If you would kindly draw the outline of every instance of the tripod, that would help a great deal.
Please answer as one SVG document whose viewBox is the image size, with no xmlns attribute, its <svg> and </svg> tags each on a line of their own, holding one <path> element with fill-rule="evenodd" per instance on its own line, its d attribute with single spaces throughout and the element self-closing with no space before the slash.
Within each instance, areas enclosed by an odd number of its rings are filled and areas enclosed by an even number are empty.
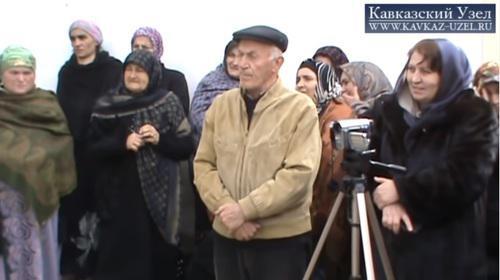
<svg viewBox="0 0 500 280">
<path fill-rule="evenodd" d="M 384 272 L 388 280 L 395 280 L 392 270 L 386 248 L 385 247 L 380 227 L 378 223 L 373 204 L 370 196 L 365 190 L 366 180 L 363 174 L 359 174 L 359 176 L 355 176 L 345 175 L 342 188 L 337 197 L 331 210 L 324 228 L 321 234 L 306 271 L 303 280 L 309 280 L 319 257 L 329 231 L 332 225 L 339 208 L 346 194 L 352 194 L 351 199 L 351 263 L 351 279 L 362 279 L 360 268 L 360 232 L 362 237 L 363 251 L 365 266 L 366 276 L 368 280 L 375 279 L 375 275 L 371 247 L 371 241 L 368 221 L 370 223 L 375 241 L 382 263 Z"/>
</svg>

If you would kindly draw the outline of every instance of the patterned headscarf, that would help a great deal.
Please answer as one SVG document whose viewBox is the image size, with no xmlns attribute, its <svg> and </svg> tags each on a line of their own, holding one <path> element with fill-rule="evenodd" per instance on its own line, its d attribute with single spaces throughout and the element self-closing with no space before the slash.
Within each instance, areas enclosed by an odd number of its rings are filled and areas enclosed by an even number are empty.
<svg viewBox="0 0 500 280">
<path fill-rule="evenodd" d="M 341 66 L 344 72 L 353 82 L 357 87 L 360 100 L 352 102 L 351 106 L 355 111 L 358 116 L 363 116 L 373 105 L 375 99 L 384 94 L 388 94 L 392 92 L 393 88 L 387 77 L 379 67 L 372 63 L 368 62 L 351 62 Z"/>
<path fill-rule="evenodd" d="M 137 50 L 130 53 L 125 60 L 123 64 L 124 72 L 128 64 L 132 63 L 137 65 L 144 69 L 147 73 L 149 78 L 149 83 L 147 88 L 144 92 L 145 95 L 155 90 L 158 86 L 162 76 L 161 66 L 159 62 L 149 51 L 143 50 Z M 125 86 L 123 81 L 122 90 L 121 88 L 120 93 L 129 93 Z"/>
<path fill-rule="evenodd" d="M 163 42 L 162 37 L 159 31 L 154 28 L 150 27 L 139 27 L 134 33 L 132 37 L 131 44 L 133 48 L 134 41 L 136 37 L 143 36 L 149 38 L 152 43 L 154 48 L 153 53 L 155 57 L 159 60 L 161 59 L 163 52 Z"/>
<path fill-rule="evenodd" d="M 377 97 L 382 94 L 389 93 L 391 92 L 393 88 L 390 82 L 387 77 L 379 67 L 374 64 L 370 62 L 351 62 L 341 66 L 343 70 L 352 80 L 358 88 L 358 93 L 361 100 L 371 100 Z"/>
<path fill-rule="evenodd" d="M 349 60 L 344 52 L 339 47 L 333 46 L 325 46 L 318 49 L 313 56 L 313 59 L 317 59 L 318 56 L 325 56 L 329 58 L 332 62 L 335 72 L 337 79 L 340 79 L 342 73 L 342 69 L 339 67 L 342 65 L 349 62 Z"/>
<path fill-rule="evenodd" d="M 21 66 L 31 68 L 34 72 L 36 69 L 36 60 L 32 53 L 27 49 L 23 47 L 19 46 L 11 45 L 6 48 L 0 56 L 0 75 L 8 68 Z"/>
<path fill-rule="evenodd" d="M 486 84 L 494 82 L 499 83 L 499 66 L 497 62 L 490 61 L 483 64 L 482 64 L 476 72 L 474 76 L 474 80 L 473 84 L 477 89 L 479 93 L 481 90 Z"/>
<path fill-rule="evenodd" d="M 90 21 L 84 20 L 78 20 L 74 22 L 70 26 L 69 30 L 69 34 L 71 37 L 71 33 L 75 28 L 81 29 L 86 32 L 96 41 L 99 46 L 103 43 L 103 38 L 102 33 L 99 27 L 94 23 Z"/>
<path fill-rule="evenodd" d="M 341 88 L 336 78 L 335 73 L 329 65 L 324 63 L 315 61 L 312 59 L 305 59 L 300 65 L 298 69 L 304 68 L 308 68 L 313 71 L 316 75 L 317 79 L 317 83 L 315 92 L 315 96 L 318 103 L 317 106 L 318 113 L 322 112 L 325 107 L 327 106 L 329 101 L 335 98 L 338 98 L 341 94 Z"/>
</svg>

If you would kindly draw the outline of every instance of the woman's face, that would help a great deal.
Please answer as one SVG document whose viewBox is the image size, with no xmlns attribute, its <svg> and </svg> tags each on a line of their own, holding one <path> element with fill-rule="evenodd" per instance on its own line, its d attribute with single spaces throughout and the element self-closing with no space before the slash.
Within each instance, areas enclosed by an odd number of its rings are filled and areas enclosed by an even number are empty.
<svg viewBox="0 0 500 280">
<path fill-rule="evenodd" d="M 360 100 L 356 84 L 355 83 L 346 73 L 347 72 L 343 72 L 341 76 L 341 80 L 340 81 L 342 89 L 341 91 L 342 95 L 343 96 L 347 96 L 347 98 L 350 98 L 356 100 Z"/>
<path fill-rule="evenodd" d="M 27 93 L 31 91 L 35 86 L 35 73 L 32 68 L 26 67 L 16 66 L 18 67 L 13 67 L 6 69 L 2 75 L 1 79 L 3 83 L 4 87 L 9 93 L 22 95 Z"/>
<path fill-rule="evenodd" d="M 138 94 L 143 92 L 147 89 L 149 82 L 149 77 L 146 71 L 141 67 L 133 63 L 131 63 L 126 66 L 124 73 L 124 80 L 125 86 L 130 92 Z"/>
<path fill-rule="evenodd" d="M 407 68 L 406 73 L 406 77 L 409 87 L 410 92 L 414 100 L 420 105 L 425 105 L 431 103 L 435 98 L 438 92 L 440 84 L 440 74 L 430 68 L 430 64 L 428 60 L 424 60 L 424 57 L 416 51 L 411 55 Z"/>
<path fill-rule="evenodd" d="M 316 75 L 317 74 L 310 69 L 306 67 L 304 67 L 299 69 L 297 73 L 296 84 L 296 90 L 298 91 L 307 94 L 317 105 L 316 95 L 315 95 L 317 83 L 318 81 Z"/>
<path fill-rule="evenodd" d="M 132 45 L 132 51 L 139 50 L 139 49 L 146 50 L 152 53 L 154 52 L 154 46 L 150 39 L 146 36 L 136 36 L 138 37 L 134 38 L 134 41 Z"/>
<path fill-rule="evenodd" d="M 93 61 L 96 54 L 98 45 L 96 41 L 89 34 L 83 30 L 78 28 L 74 28 L 70 33 L 70 39 L 73 51 L 78 61 L 86 61 L 88 60 Z"/>
<path fill-rule="evenodd" d="M 233 47 L 228 53 L 226 59 L 226 63 L 227 71 L 230 76 L 234 78 L 239 78 L 239 67 L 236 61 L 237 53 L 237 47 Z"/>
</svg>

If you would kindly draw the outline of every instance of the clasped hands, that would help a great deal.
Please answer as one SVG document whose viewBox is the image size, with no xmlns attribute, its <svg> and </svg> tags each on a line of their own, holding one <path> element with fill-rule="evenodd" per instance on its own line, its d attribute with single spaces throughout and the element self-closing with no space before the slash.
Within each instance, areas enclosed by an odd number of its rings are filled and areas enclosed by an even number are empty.
<svg viewBox="0 0 500 280">
<path fill-rule="evenodd" d="M 247 241 L 252 239 L 255 235 L 260 227 L 260 225 L 254 222 L 246 221 L 243 211 L 241 207 L 238 203 L 232 202 L 221 205 L 215 212 L 215 215 L 219 217 L 222 222 L 233 234 L 236 239 L 240 241 Z"/>
<path fill-rule="evenodd" d="M 159 133 L 154 126 L 148 124 L 144 124 L 146 125 L 141 126 L 138 132 L 132 131 L 128 136 L 126 142 L 126 149 L 136 152 L 143 146 L 148 143 L 155 145 L 157 145 L 159 141 Z"/>
<path fill-rule="evenodd" d="M 399 201 L 399 197 L 396 186 L 393 180 L 391 179 L 380 177 L 374 177 L 374 180 L 379 184 L 373 193 L 373 198 L 374 202 L 379 209 L 382 210 L 382 225 L 387 228 L 397 235 L 401 228 L 401 222 L 403 222 L 409 232 L 413 232 L 413 225 L 409 216 L 405 209 Z"/>
</svg>

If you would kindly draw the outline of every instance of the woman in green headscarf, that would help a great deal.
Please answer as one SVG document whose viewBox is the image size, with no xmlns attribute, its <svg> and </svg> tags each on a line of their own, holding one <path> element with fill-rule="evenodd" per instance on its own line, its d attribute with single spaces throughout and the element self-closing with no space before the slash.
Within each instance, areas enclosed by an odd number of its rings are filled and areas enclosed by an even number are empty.
<svg viewBox="0 0 500 280">
<path fill-rule="evenodd" d="M 66 120 L 54 93 L 36 87 L 35 82 L 36 61 L 30 51 L 22 47 L 8 46 L 0 56 L 0 75 L 2 83 L 0 87 L 0 241 L 0 279 L 59 279 L 59 271 L 57 241 L 57 213 L 60 197 L 72 191 L 75 185 L 75 173 L 72 146 L 72 141 Z"/>
</svg>

